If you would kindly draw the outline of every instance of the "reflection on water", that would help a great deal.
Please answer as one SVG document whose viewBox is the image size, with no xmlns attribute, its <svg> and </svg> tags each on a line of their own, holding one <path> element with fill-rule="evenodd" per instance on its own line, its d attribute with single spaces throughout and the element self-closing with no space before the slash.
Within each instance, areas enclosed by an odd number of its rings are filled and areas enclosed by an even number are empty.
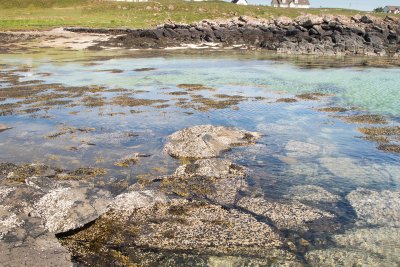
<svg viewBox="0 0 400 267">
<path fill-rule="evenodd" d="M 256 54 L 207 56 L 174 54 L 152 56 L 147 54 L 111 54 L 103 58 L 95 58 L 96 54 L 67 52 L 70 54 L 0 55 L 0 122 L 13 128 L 0 133 L 0 162 L 38 162 L 64 169 L 74 169 L 86 166 L 106 168 L 110 171 L 104 179 L 127 180 L 130 185 L 139 178 L 154 177 L 171 173 L 180 164 L 162 151 L 168 135 L 185 127 L 203 124 L 228 125 L 265 134 L 255 146 L 234 149 L 224 156 L 248 168 L 250 184 L 269 198 L 313 201 L 313 194 L 319 195 L 317 186 L 327 189 L 329 202 L 343 201 L 343 196 L 359 187 L 377 190 L 398 189 L 400 181 L 400 154 L 377 150 L 377 143 L 365 139 L 357 128 L 365 125 L 349 123 L 337 117 L 362 114 L 384 115 L 389 127 L 398 124 L 400 117 L 400 67 L 382 68 L 377 60 L 374 67 L 365 67 L 372 63 L 362 59 L 342 60 L 336 59 L 322 65 L 317 59 L 301 58 L 292 59 L 266 58 Z M 116 162 L 134 153 L 150 155 L 127 167 L 116 166 Z M 334 211 L 342 216 L 343 223 L 350 222 L 355 215 L 345 207 Z M 307 92 L 320 92 L 312 100 L 295 96 Z M 318 110 L 329 106 L 346 108 L 336 110 L 344 112 L 322 112 Z M 396 146 L 400 143 L 398 136 L 393 135 L 389 141 Z M 292 101 L 275 101 L 278 99 L 296 99 Z"/>
</svg>

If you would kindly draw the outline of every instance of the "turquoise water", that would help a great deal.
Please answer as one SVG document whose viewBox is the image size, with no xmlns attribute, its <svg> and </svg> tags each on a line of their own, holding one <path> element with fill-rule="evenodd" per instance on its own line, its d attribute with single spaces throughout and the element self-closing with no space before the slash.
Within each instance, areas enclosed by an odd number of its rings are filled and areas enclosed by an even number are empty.
<svg viewBox="0 0 400 267">
<path fill-rule="evenodd" d="M 400 124 L 400 67 L 362 67 L 331 63 L 327 66 L 316 59 L 312 68 L 308 62 L 261 57 L 250 54 L 232 56 L 207 54 L 202 56 L 195 55 L 169 54 L 165 56 L 144 54 L 110 54 L 105 58 L 98 58 L 96 54 L 67 52 L 70 54 L 0 55 L 0 72 L 7 73 L 28 66 L 28 70 L 19 71 L 20 81 L 41 80 L 41 84 L 49 84 L 48 88 L 40 93 L 44 95 L 57 91 L 55 84 L 66 86 L 103 86 L 104 90 L 74 97 L 66 96 L 72 103 L 43 108 L 33 113 L 21 112 L 27 108 L 32 108 L 32 104 L 24 103 L 11 114 L 0 115 L 0 122 L 14 128 L 0 133 L 0 162 L 40 162 L 53 166 L 68 169 L 89 166 L 110 169 L 105 179 L 135 183 L 138 175 L 159 175 L 172 173 L 180 163 L 163 152 L 163 147 L 169 134 L 186 127 L 203 124 L 235 126 L 248 130 L 261 132 L 263 136 L 255 146 L 237 148 L 223 155 L 250 169 L 249 180 L 252 186 L 262 189 L 266 196 L 279 199 L 288 192 L 291 187 L 299 185 L 318 185 L 333 193 L 343 197 L 349 192 L 360 187 L 378 190 L 400 188 L 400 154 L 378 150 L 376 143 L 363 139 L 357 128 L 368 125 L 347 123 L 336 116 L 360 114 L 384 115 L 390 126 Z M 221 94 L 245 97 L 241 101 L 217 108 L 200 108 L 178 105 L 179 98 L 185 98 L 189 104 L 199 95 L 216 101 Z M 113 97 L 123 95 L 141 99 L 166 100 L 168 106 L 158 107 L 159 103 L 148 106 L 122 106 L 111 103 Z M 117 160 L 136 151 L 151 155 L 130 168 L 120 168 L 113 165 Z M 301 100 L 293 103 L 275 102 L 281 98 L 295 98 L 296 93 L 319 92 L 328 94 L 317 101 Z M 46 138 L 50 134 L 58 132 L 62 127 L 94 127 L 94 132 L 66 134 L 56 138 Z M 178 84 L 200 84 L 213 89 L 196 91 L 178 95 L 170 93 L 185 92 Z M 103 97 L 107 104 L 97 107 L 86 107 L 82 99 L 86 96 Z M 320 112 L 318 108 L 337 106 L 355 109 L 340 114 Z M 298 149 L 289 147 L 292 141 L 312 145 L 313 149 Z M 28 98 L 8 98 L 0 103 L 15 103 Z M 140 68 L 155 68 L 155 70 L 139 72 L 134 70 Z M 10 84 L 3 82 L 0 87 L 6 89 Z M 109 89 L 128 89 L 120 92 Z M 138 136 L 130 137 L 128 133 L 133 133 Z"/>
</svg>

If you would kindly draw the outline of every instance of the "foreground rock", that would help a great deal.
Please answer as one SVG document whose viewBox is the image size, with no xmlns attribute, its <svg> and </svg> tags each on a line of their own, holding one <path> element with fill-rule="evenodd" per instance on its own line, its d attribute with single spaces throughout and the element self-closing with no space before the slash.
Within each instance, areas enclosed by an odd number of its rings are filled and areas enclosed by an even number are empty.
<svg viewBox="0 0 400 267">
<path fill-rule="evenodd" d="M 62 187 L 52 190 L 46 194 L 35 203 L 31 214 L 36 215 L 42 218 L 45 227 L 49 232 L 58 233 L 62 233 L 79 228 L 96 219 L 102 214 L 107 211 L 107 206 L 111 200 L 111 194 L 107 191 L 86 186 L 75 187 L 77 188 L 66 187 Z"/>
<path fill-rule="evenodd" d="M 205 199 L 212 201 L 212 202 L 224 205 L 232 205 L 235 203 L 236 197 L 239 191 L 247 187 L 245 180 L 245 172 L 244 168 L 234 164 L 231 161 L 223 159 L 201 159 L 203 160 L 198 160 L 191 164 L 186 164 L 179 167 L 173 175 L 163 178 L 161 183 L 161 187 L 163 191 L 176 194 L 185 197 Z"/>
<path fill-rule="evenodd" d="M 399 19 L 395 17 L 378 18 L 370 16 L 358 16 L 349 17 L 337 15 L 325 15 L 321 16 L 309 15 L 303 15 L 294 19 L 283 17 L 267 20 L 263 20 L 245 17 L 240 17 L 235 19 L 214 21 L 207 20 L 197 23 L 189 24 L 165 24 L 153 29 L 109 29 L 89 29 L 69 28 L 68 31 L 81 32 L 91 32 L 119 35 L 108 41 L 99 43 L 95 48 L 110 47 L 137 48 L 162 48 L 193 44 L 215 43 L 226 46 L 245 48 L 274 50 L 281 53 L 300 54 L 341 55 L 390 55 L 399 56 L 399 42 L 400 38 Z"/>
<path fill-rule="evenodd" d="M 252 144 L 262 136 L 259 133 L 247 131 L 232 127 L 217 126 L 209 125 L 199 125 L 181 130 L 169 136 L 169 141 L 165 146 L 165 151 L 170 155 L 177 158 L 208 158 L 217 157 L 221 152 L 226 151 L 235 146 L 240 146 Z"/>
<path fill-rule="evenodd" d="M 146 259 L 137 257 L 137 250 L 144 248 L 151 251 L 185 251 L 190 250 L 190 254 L 221 254 L 251 256 L 263 258 L 264 262 L 268 263 L 274 258 L 284 259 L 289 262 L 295 262 L 295 256 L 280 249 L 283 243 L 279 235 L 269 225 L 257 221 L 254 217 L 236 210 L 226 210 L 220 206 L 197 201 L 190 201 L 182 199 L 174 199 L 166 203 L 161 202 L 150 206 L 131 210 L 126 213 L 117 213 L 109 212 L 96 221 L 95 225 L 73 236 L 64 238 L 62 242 L 66 245 L 81 253 L 81 257 L 87 262 L 97 253 L 107 253 L 111 255 L 117 252 L 111 252 L 114 246 L 107 246 L 106 250 L 98 251 L 92 247 L 86 247 L 79 241 L 89 239 L 93 243 L 97 243 L 96 239 L 108 244 L 112 244 L 122 247 L 135 243 L 135 248 L 125 255 L 127 262 L 139 264 L 143 264 Z"/>
<path fill-rule="evenodd" d="M 17 185 L 13 187 L 8 187 L 4 186 L 0 187 L 0 266 L 72 266 L 70 254 L 67 249 L 61 246 L 54 234 L 50 233 L 44 228 L 41 218 L 29 215 L 33 202 L 40 196 L 36 189 L 25 186 Z"/>
<path fill-rule="evenodd" d="M 40 164 L 27 164 L 17 165 L 9 163 L 0 163 L 0 266 L 72 266 L 70 253 L 57 240 L 55 233 L 61 233 L 78 228 L 96 219 L 108 209 L 108 205 L 111 201 L 111 194 L 107 191 L 96 188 L 89 182 L 85 180 L 89 174 L 95 175 L 89 167 L 84 172 L 80 168 L 75 176 Z M 66 180 L 67 176 L 73 180 Z M 61 174 L 62 179 L 58 179 Z M 83 173 L 86 175 L 78 176 Z M 83 180 L 77 180 L 79 177 Z"/>
<path fill-rule="evenodd" d="M 44 266 L 67 267 L 72 267 L 71 256 L 67 249 L 60 244 L 53 234 L 43 232 L 39 237 L 29 237 L 25 239 L 23 243 L 16 243 L 0 241 L 0 264 L 3 266 L 29 266 L 40 267 Z"/>
<path fill-rule="evenodd" d="M 350 193 L 346 197 L 350 204 L 356 212 L 357 216 L 357 224 L 361 226 L 367 226 L 374 225 L 383 226 L 400 227 L 400 191 L 387 191 L 377 192 L 360 188 Z"/>
</svg>

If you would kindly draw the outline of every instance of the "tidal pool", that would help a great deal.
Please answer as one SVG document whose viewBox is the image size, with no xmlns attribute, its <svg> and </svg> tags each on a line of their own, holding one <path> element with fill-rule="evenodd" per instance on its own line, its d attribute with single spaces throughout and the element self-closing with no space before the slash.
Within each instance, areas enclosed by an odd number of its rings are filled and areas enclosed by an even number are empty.
<svg viewBox="0 0 400 267">
<path fill-rule="evenodd" d="M 330 226 L 313 222 L 304 230 L 276 227 L 282 236 L 292 240 L 296 248 L 289 247 L 301 264 L 329 264 L 332 257 L 342 257 L 344 266 L 354 257 L 360 263 L 396 265 L 400 263 L 399 256 L 392 255 L 400 245 L 396 240 L 388 240 L 393 233 L 397 234 L 398 221 L 388 227 L 372 223 L 359 226 L 357 219 L 357 210 L 349 204 L 348 193 L 361 188 L 378 192 L 399 190 L 400 176 L 400 87 L 400 67 L 395 60 L 369 60 L 353 58 L 335 59 L 267 56 L 256 53 L 198 52 L 88 52 L 50 51 L 32 53 L 0 55 L 0 123 L 12 128 L 0 133 L 0 162 L 23 163 L 41 163 L 65 170 L 73 170 L 85 167 L 102 168 L 108 173 L 94 177 L 94 184 L 109 187 L 116 196 L 136 182 L 171 173 L 183 162 L 172 158 L 163 151 L 167 136 L 186 127 L 207 124 L 232 126 L 264 134 L 254 146 L 236 147 L 222 156 L 248 169 L 247 180 L 251 191 L 263 198 L 277 200 L 295 200 L 330 212 L 337 217 Z M 174 260 L 175 264 L 219 266 L 241 266 L 247 255 L 210 255 L 199 253 L 151 250 L 140 253 L 121 248 L 127 262 L 145 264 L 143 258 L 151 252 Z M 78 256 L 76 261 L 93 264 L 104 264 L 102 256 L 83 259 Z M 123 159 L 135 152 L 144 156 L 131 162 Z M 369 230 L 377 234 L 375 239 L 363 240 L 359 235 L 370 234 Z M 381 263 L 367 257 L 372 252 Z M 321 193 L 326 199 L 321 201 Z M 376 249 L 379 242 L 383 245 Z"/>
</svg>

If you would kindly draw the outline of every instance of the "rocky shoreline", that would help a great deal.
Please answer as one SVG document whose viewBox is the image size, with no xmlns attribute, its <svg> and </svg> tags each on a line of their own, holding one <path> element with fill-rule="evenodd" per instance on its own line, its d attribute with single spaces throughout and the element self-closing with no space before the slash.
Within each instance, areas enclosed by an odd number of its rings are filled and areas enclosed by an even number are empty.
<svg viewBox="0 0 400 267">
<path fill-rule="evenodd" d="M 377 18 L 372 16 L 355 16 L 351 17 L 328 15 L 321 16 L 311 15 L 304 15 L 293 19 L 283 17 L 267 20 L 263 20 L 246 17 L 241 17 L 229 20 L 205 20 L 199 23 L 187 24 L 180 24 L 170 23 L 161 25 L 153 29 L 99 29 L 77 28 L 65 28 L 65 30 L 77 33 L 106 34 L 113 36 L 109 40 L 101 41 L 89 48 L 94 49 L 100 49 L 114 47 L 130 49 L 191 48 L 261 49 L 290 54 L 342 55 L 387 56 L 400 57 L 400 21 L 398 17 Z"/>
<path fill-rule="evenodd" d="M 238 146 L 252 146 L 262 136 L 258 133 L 227 126 L 199 125 L 171 134 L 164 148 L 165 153 L 187 162 L 178 167 L 174 173 L 135 183 L 122 193 L 114 195 L 105 188 L 93 183 L 93 178 L 101 172 L 94 169 L 80 169 L 72 173 L 38 164 L 17 165 L 10 163 L 0 163 L 0 264 L 7 266 L 25 265 L 38 266 L 71 266 L 73 260 L 89 265 L 96 265 L 100 260 L 104 265 L 131 266 L 132 262 L 141 266 L 152 266 L 156 264 L 171 266 L 184 262 L 198 266 L 209 265 L 215 262 L 237 266 L 249 265 L 264 266 L 275 264 L 286 266 L 302 266 L 306 263 L 313 265 L 336 266 L 344 261 L 347 265 L 366 264 L 399 264 L 400 260 L 394 256 L 397 250 L 381 251 L 373 244 L 354 249 L 355 243 L 362 242 L 362 235 L 367 234 L 370 240 L 395 247 L 397 243 L 392 237 L 398 233 L 400 206 L 400 196 L 398 191 L 387 191 L 377 192 L 360 188 L 351 192 L 345 197 L 334 194 L 318 186 L 296 186 L 283 200 L 270 199 L 254 186 L 249 184 L 247 177 L 248 169 L 221 157 L 222 152 Z M 355 227 L 338 236 L 340 207 L 345 202 L 353 208 Z M 320 202 L 331 203 L 332 208 L 325 210 Z M 329 248 L 334 244 L 338 244 L 344 248 Z M 346 253 L 346 247 L 350 247 L 353 253 Z M 328 237 L 318 236 L 317 232 L 322 232 Z M 372 224 L 375 229 L 363 229 Z"/>
</svg>

